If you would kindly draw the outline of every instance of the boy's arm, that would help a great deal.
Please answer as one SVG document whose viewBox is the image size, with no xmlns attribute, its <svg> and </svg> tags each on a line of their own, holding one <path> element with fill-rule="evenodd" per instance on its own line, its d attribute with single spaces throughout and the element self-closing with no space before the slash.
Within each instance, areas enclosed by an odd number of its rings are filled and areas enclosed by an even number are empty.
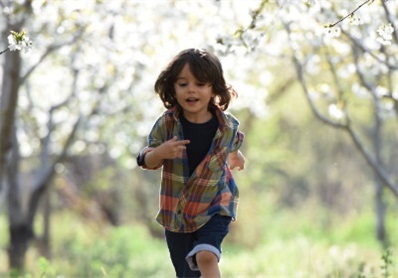
<svg viewBox="0 0 398 278">
<path fill-rule="evenodd" d="M 163 159 L 173 159 L 178 157 L 182 157 L 182 151 L 186 149 L 185 145 L 189 143 L 189 140 L 185 140 L 177 141 L 177 137 L 175 136 L 169 140 L 154 148 L 150 148 L 144 149 L 143 154 L 143 164 L 144 168 L 151 169 L 156 169 L 160 167 L 163 163 Z"/>
<path fill-rule="evenodd" d="M 149 169 L 156 169 L 160 168 L 163 163 L 163 159 L 164 160 L 161 155 L 161 152 L 159 152 L 159 147 L 161 146 L 159 146 L 155 148 L 149 148 L 144 157 L 144 165 Z"/>
<path fill-rule="evenodd" d="M 137 158 L 137 164 L 144 169 L 156 170 L 157 169 L 161 167 L 163 163 L 163 161 L 161 161 L 157 164 L 156 165 L 152 165 L 152 162 L 149 166 L 146 161 L 147 160 L 146 156 L 156 148 L 150 147 L 145 147 L 139 154 Z"/>
<path fill-rule="evenodd" d="M 238 171 L 243 170 L 245 165 L 245 158 L 242 153 L 238 150 L 230 153 L 228 158 L 229 162 L 229 168 L 232 170 L 237 167 L 238 169 Z"/>
</svg>

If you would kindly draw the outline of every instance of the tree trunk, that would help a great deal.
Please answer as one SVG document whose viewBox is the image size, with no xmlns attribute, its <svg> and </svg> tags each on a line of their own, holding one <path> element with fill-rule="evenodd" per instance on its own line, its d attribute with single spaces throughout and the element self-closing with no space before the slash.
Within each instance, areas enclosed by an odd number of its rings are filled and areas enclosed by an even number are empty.
<svg viewBox="0 0 398 278">
<path fill-rule="evenodd" d="M 10 269 L 21 271 L 24 269 L 25 255 L 28 248 L 29 242 L 34 236 L 32 223 L 28 221 L 26 211 L 22 208 L 26 207 L 22 203 L 18 179 L 20 155 L 19 154 L 19 147 L 15 129 L 15 126 L 12 131 L 12 136 L 11 140 L 12 144 L 11 155 L 9 156 L 6 175 L 8 187 L 8 215 L 10 239 L 8 250 L 9 264 Z"/>
<path fill-rule="evenodd" d="M 375 186 L 375 219 L 376 217 L 375 226 L 376 237 L 382 246 L 386 248 L 388 244 L 388 236 L 387 231 L 385 226 L 386 210 L 386 204 L 383 198 L 384 187 L 382 182 L 379 177 L 375 174 L 374 180 Z M 372 141 L 376 160 L 381 166 L 382 162 L 381 156 L 382 140 L 381 134 L 382 130 L 383 122 L 379 115 L 380 111 L 378 111 L 381 106 L 377 97 L 374 97 L 374 114 L 375 122 L 372 137 Z"/>
<path fill-rule="evenodd" d="M 386 205 L 383 199 L 383 195 L 384 189 L 383 185 L 381 184 L 377 177 L 375 183 L 376 188 L 375 201 L 375 213 L 376 219 L 375 228 L 376 236 L 379 241 L 385 249 L 388 245 L 388 237 L 385 225 L 385 223 Z"/>
<path fill-rule="evenodd" d="M 14 269 L 21 272 L 24 268 L 25 262 L 25 255 L 28 248 L 29 242 L 33 237 L 33 230 L 24 223 L 22 223 L 18 225 L 10 225 L 9 229 L 10 237 L 10 241 L 9 245 L 8 250 L 9 263 L 10 269 Z"/>
<path fill-rule="evenodd" d="M 7 208 L 9 225 L 10 240 L 8 248 L 9 263 L 10 269 L 23 270 L 26 250 L 29 242 L 33 235 L 32 229 L 26 222 L 26 218 L 21 205 L 19 183 L 18 185 L 19 162 L 18 143 L 16 139 L 15 122 L 15 118 L 18 100 L 20 82 L 21 64 L 20 51 L 10 51 L 5 54 L 3 69 L 3 81 L 1 95 L 0 111 L 1 115 L 0 122 L 0 185 L 7 185 L 7 199 L 8 204 Z M 8 21 L 2 37 L 7 37 L 7 33 L 11 30 L 18 31 L 22 29 L 24 21 L 22 20 L 13 25 Z M 4 189 L 0 187 L 0 190 Z"/>
<path fill-rule="evenodd" d="M 15 113 L 18 101 L 19 83 L 19 79 L 21 68 L 21 59 L 18 51 L 10 51 L 6 53 L 3 70 L 3 75 L 2 79 L 3 81 L 0 102 L 0 178 L 0 190 L 2 190 L 3 181 L 5 178 L 5 170 L 7 163 L 7 159 L 12 147 L 11 135 L 15 119 Z M 6 27 L 11 28 L 17 31 L 20 26 L 8 26 Z M 6 37 L 6 33 L 3 33 L 3 37 Z"/>
<path fill-rule="evenodd" d="M 48 187 L 42 198 L 43 198 L 42 203 L 43 201 L 43 235 L 39 238 L 37 238 L 39 250 L 40 250 L 40 254 L 48 260 L 51 260 L 51 235 L 50 231 L 51 217 L 51 210 L 52 212 L 50 197 L 51 189 L 50 191 Z"/>
</svg>

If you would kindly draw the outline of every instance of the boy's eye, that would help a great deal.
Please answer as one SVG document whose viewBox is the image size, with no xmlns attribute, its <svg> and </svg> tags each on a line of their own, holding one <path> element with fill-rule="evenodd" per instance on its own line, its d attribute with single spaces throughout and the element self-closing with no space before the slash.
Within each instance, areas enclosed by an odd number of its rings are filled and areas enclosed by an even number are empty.
<svg viewBox="0 0 398 278">
<path fill-rule="evenodd" d="M 196 83 L 198 84 L 196 85 L 201 87 L 206 85 L 206 83 L 204 83 L 200 82 L 202 83 Z"/>
<path fill-rule="evenodd" d="M 178 83 L 178 86 L 183 87 L 187 86 L 187 83 Z"/>
</svg>

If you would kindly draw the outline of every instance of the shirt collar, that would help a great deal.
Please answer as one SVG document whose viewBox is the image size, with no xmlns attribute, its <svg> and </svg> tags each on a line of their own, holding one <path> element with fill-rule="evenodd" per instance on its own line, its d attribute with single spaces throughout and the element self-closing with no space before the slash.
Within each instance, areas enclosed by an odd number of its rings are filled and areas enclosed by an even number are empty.
<svg viewBox="0 0 398 278">
<path fill-rule="evenodd" d="M 215 114 L 217 118 L 219 124 L 219 128 L 222 132 L 225 128 L 233 128 L 232 124 L 231 122 L 227 120 L 227 118 L 224 113 L 219 107 L 215 106 L 214 108 Z M 168 112 L 172 114 L 174 120 L 177 122 L 179 121 L 180 113 L 181 113 L 177 106 L 173 106 L 175 107 L 170 108 Z"/>
</svg>

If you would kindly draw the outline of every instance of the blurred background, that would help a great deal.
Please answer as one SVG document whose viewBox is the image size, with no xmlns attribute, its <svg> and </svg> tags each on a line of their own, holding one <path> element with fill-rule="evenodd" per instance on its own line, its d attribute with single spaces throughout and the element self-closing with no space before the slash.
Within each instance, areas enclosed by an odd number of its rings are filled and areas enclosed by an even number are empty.
<svg viewBox="0 0 398 278">
<path fill-rule="evenodd" d="M 152 89 L 157 76 L 172 57 L 185 48 L 206 48 L 219 56 L 228 82 L 233 85 L 239 95 L 228 110 L 239 119 L 246 137 L 242 150 L 247 159 L 246 170 L 234 174 L 240 189 L 238 217 L 225 241 L 220 266 L 224 277 L 398 277 L 398 20 L 398 5 L 396 0 L 341 1 L 333 0 L 166 1 L 68 0 L 1 0 L 0 5 L 0 50 L 7 50 L 10 31 L 25 31 L 33 43 L 31 51 L 7 51 L 0 56 L 1 113 L 0 122 L 0 277 L 16 276 L 31 277 L 175 277 L 161 229 L 154 219 L 157 212 L 160 171 L 141 171 L 136 165 L 135 158 L 146 143 L 146 137 L 156 118 L 165 109 Z"/>
</svg>

